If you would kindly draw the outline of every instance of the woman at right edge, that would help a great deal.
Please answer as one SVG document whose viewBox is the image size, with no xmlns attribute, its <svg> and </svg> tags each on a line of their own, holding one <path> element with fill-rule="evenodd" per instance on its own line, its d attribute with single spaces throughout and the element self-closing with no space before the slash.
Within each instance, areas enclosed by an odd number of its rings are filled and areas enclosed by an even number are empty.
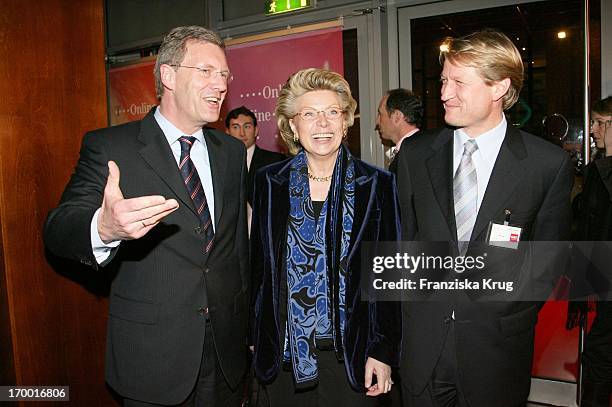
<svg viewBox="0 0 612 407">
<path fill-rule="evenodd" d="M 353 122 L 356 105 L 347 82 L 339 74 L 326 70 L 310 68 L 295 73 L 282 88 L 277 102 L 276 115 L 281 135 L 294 157 L 266 167 L 256 174 L 251 237 L 252 293 L 252 339 L 254 347 L 253 363 L 256 376 L 261 384 L 258 400 L 260 405 L 279 406 L 370 406 L 378 404 L 379 396 L 392 390 L 391 366 L 398 366 L 401 343 L 401 303 L 362 298 L 361 280 L 370 281 L 371 275 L 362 273 L 362 242 L 400 241 L 399 211 L 394 177 L 391 173 L 371 166 L 352 156 L 342 141 Z"/>
</svg>

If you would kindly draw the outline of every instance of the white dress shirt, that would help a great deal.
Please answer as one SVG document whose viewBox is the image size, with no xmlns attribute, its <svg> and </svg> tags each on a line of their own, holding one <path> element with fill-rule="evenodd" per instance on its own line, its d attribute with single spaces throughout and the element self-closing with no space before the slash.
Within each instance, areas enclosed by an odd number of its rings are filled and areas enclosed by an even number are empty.
<svg viewBox="0 0 612 407">
<path fill-rule="evenodd" d="M 503 113 L 501 120 L 497 126 L 473 139 L 479 148 L 472 154 L 472 159 L 477 175 L 477 187 L 478 191 L 477 206 L 477 210 L 479 211 L 495 163 L 506 133 L 507 123 Z M 463 154 L 465 142 L 471 138 L 461 129 L 456 129 L 454 133 L 453 174 L 456 174 L 458 168 Z"/>
<path fill-rule="evenodd" d="M 195 166 L 200 178 L 211 216 L 213 231 L 215 230 L 214 205 L 214 195 L 210 163 L 206 141 L 201 128 L 193 134 L 187 136 L 196 137 L 196 141 L 193 145 L 190 152 L 190 157 Z M 171 149 L 178 168 L 181 152 L 181 147 L 178 139 L 185 134 L 181 131 L 162 115 L 158 106 L 154 114 L 155 119 L 162 130 Z M 109 257 L 111 250 L 119 245 L 121 241 L 115 241 L 105 244 L 100 237 L 97 226 L 97 221 L 101 207 L 93 215 L 90 229 L 92 248 L 96 261 L 100 264 Z"/>
<path fill-rule="evenodd" d="M 249 171 L 252 160 L 253 157 L 256 144 L 254 142 L 246 151 L 246 159 L 247 171 Z"/>
<path fill-rule="evenodd" d="M 472 155 L 472 159 L 477 175 L 477 209 L 479 212 L 491 174 L 502 144 L 506 134 L 507 122 L 503 113 L 500 123 L 490 130 L 474 138 L 478 148 Z M 453 174 L 456 174 L 458 168 L 463 154 L 465 143 L 471 138 L 461 129 L 455 129 L 454 134 Z M 451 316 L 454 321 L 455 317 L 454 309 Z"/>
</svg>

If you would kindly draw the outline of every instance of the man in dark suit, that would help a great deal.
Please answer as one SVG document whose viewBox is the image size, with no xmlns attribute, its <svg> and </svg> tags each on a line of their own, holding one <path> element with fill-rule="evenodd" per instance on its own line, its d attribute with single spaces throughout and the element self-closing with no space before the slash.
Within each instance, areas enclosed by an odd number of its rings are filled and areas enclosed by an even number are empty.
<svg viewBox="0 0 612 407">
<path fill-rule="evenodd" d="M 165 38 L 160 48 L 155 68 L 156 90 L 161 103 L 142 120 L 90 132 L 84 138 L 79 161 L 57 208 L 50 213 L 45 226 L 45 244 L 56 255 L 90 265 L 101 272 L 117 273 L 111 286 L 106 359 L 106 380 L 123 398 L 126 406 L 169 405 L 238 405 L 240 398 L 239 384 L 246 369 L 245 343 L 247 324 L 246 298 L 248 257 L 245 198 L 245 150 L 243 145 L 229 136 L 203 127 L 208 123 L 216 121 L 231 78 L 221 40 L 216 33 L 201 27 L 176 27 Z"/>
<path fill-rule="evenodd" d="M 513 258 L 513 248 L 495 248 L 496 243 L 486 236 L 491 221 L 497 223 L 504 236 L 509 230 L 520 233 L 520 245 L 533 241 L 554 241 L 567 239 L 570 221 L 570 192 L 573 180 L 569 156 L 560 149 L 534 136 L 518 130 L 507 123 L 503 111 L 508 109 L 517 101 L 523 79 L 523 66 L 520 53 L 505 35 L 494 31 L 481 31 L 461 38 L 445 40 L 439 60 L 443 63 L 441 97 L 445 111 L 445 122 L 452 127 L 432 132 L 422 132 L 406 140 L 399 153 L 397 170 L 402 222 L 403 239 L 422 242 L 449 241 L 449 255 L 460 257 L 471 254 L 474 247 L 487 245 L 489 251 Z M 428 301 L 404 302 L 404 328 L 401 373 L 405 405 L 423 407 L 433 406 L 510 407 L 524 406 L 529 393 L 535 324 L 542 301 L 475 301 L 465 289 L 431 292 Z M 539 265 L 536 269 L 542 279 L 553 278 L 545 264 L 546 256 L 536 256 Z M 488 265 L 485 269 L 486 276 L 495 277 L 500 268 Z M 508 232 L 508 240 L 499 240 L 510 245 L 518 236 Z M 516 275 L 517 268 L 507 278 L 518 279 L 530 276 Z M 521 230 L 508 229 L 505 220 Z"/>
<path fill-rule="evenodd" d="M 417 133 L 421 126 L 423 115 L 423 107 L 420 98 L 412 92 L 405 89 L 400 88 L 389 90 L 380 100 L 377 112 L 375 129 L 378 133 L 383 145 L 390 147 L 390 157 L 389 170 L 395 173 L 397 169 L 397 162 L 395 158 L 401 146 L 403 140 Z"/>
<path fill-rule="evenodd" d="M 253 187 L 255 174 L 258 169 L 275 162 L 281 161 L 286 158 L 283 154 L 263 149 L 257 146 L 256 142 L 258 135 L 257 119 L 254 113 L 244 106 L 234 109 L 227 114 L 225 121 L 226 128 L 228 134 L 242 141 L 247 149 L 247 166 L 248 170 L 247 179 L 247 202 L 252 206 Z"/>
</svg>

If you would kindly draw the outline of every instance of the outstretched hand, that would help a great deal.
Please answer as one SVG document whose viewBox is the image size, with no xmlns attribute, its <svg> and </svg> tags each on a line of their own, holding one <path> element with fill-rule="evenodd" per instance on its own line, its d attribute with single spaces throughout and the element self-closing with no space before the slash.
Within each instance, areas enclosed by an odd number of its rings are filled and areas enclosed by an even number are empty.
<svg viewBox="0 0 612 407">
<path fill-rule="evenodd" d="M 365 386 L 367 390 L 366 395 L 369 396 L 377 396 L 381 394 L 389 392 L 393 383 L 391 379 L 391 368 L 390 366 L 371 357 L 368 357 L 365 368 Z M 372 385 L 372 381 L 374 374 L 376 377 L 376 384 Z"/>
<path fill-rule="evenodd" d="M 117 164 L 113 161 L 108 161 L 109 174 L 104 191 L 103 202 L 99 213 L 97 226 L 100 237 L 105 244 L 113 241 L 138 239 L 146 234 L 166 216 L 178 208 L 178 202 L 174 199 L 166 199 L 162 196 L 154 195 L 125 199 L 119 186 L 120 172 Z"/>
</svg>

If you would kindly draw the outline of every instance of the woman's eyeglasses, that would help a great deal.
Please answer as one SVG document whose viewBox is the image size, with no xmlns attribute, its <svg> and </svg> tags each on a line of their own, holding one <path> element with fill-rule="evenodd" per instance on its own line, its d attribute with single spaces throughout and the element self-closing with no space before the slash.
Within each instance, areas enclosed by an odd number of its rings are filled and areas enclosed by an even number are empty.
<svg viewBox="0 0 612 407">
<path fill-rule="evenodd" d="M 308 121 L 313 121 L 317 119 L 319 115 L 319 113 L 323 113 L 327 120 L 336 120 L 342 117 L 342 116 L 345 111 L 338 107 L 330 107 L 323 110 L 318 110 L 311 108 L 305 108 L 301 110 L 301 111 L 297 113 L 303 120 Z"/>
</svg>

